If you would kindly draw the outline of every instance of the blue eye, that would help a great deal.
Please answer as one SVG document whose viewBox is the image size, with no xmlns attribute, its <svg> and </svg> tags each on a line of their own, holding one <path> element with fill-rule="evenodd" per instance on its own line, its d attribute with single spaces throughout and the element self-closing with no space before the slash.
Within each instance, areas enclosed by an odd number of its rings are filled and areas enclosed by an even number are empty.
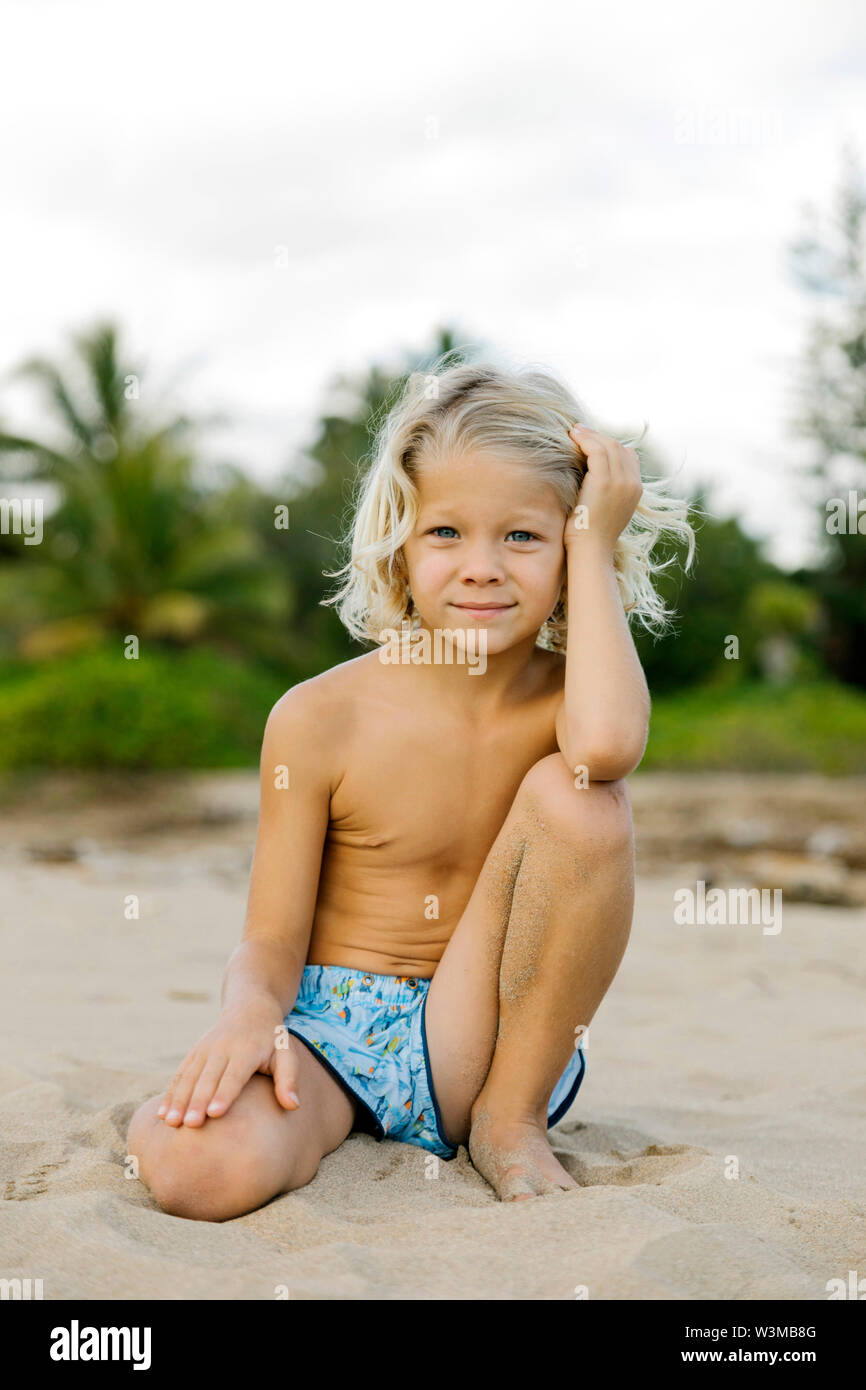
<svg viewBox="0 0 866 1390">
<path fill-rule="evenodd" d="M 431 529 L 428 534 L 444 539 L 450 539 L 458 537 L 459 534 L 454 527 L 443 525 Z M 528 531 L 516 529 L 508 533 L 508 537 L 515 536 L 518 544 L 525 544 L 540 539 L 537 535 Z"/>
</svg>

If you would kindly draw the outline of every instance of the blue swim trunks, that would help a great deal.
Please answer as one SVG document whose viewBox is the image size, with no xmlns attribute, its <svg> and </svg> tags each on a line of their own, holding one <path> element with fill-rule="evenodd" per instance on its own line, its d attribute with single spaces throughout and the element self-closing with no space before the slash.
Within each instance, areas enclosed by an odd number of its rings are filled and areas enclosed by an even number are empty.
<svg viewBox="0 0 866 1390">
<path fill-rule="evenodd" d="M 440 1113 L 433 1086 L 424 1017 L 430 979 L 374 974 L 336 965 L 306 965 L 293 1011 L 284 1019 L 287 1029 L 308 1047 L 359 1103 L 354 1129 L 382 1138 L 418 1145 L 447 1160 L 455 1158 L 459 1149 L 444 1137 Z M 548 1105 L 548 1129 L 556 1124 L 573 1102 L 587 1069 L 585 1055 L 579 1046 L 555 1086 Z"/>
</svg>

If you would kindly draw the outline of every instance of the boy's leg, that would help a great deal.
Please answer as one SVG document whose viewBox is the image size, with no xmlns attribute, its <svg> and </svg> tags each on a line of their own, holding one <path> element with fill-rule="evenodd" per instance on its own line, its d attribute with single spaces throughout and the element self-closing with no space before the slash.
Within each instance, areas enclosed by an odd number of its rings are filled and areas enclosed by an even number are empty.
<svg viewBox="0 0 866 1390">
<path fill-rule="evenodd" d="M 272 1078 L 261 1074 L 253 1075 L 228 1111 L 222 1117 L 206 1119 L 201 1127 L 169 1126 L 157 1114 L 160 1096 L 147 1101 L 133 1116 L 127 1140 L 129 1154 L 138 1158 L 140 1176 L 165 1212 L 190 1219 L 220 1221 L 234 1218 L 261 1206 L 277 1194 L 306 1185 L 314 1177 L 322 1157 L 340 1145 L 352 1130 L 356 1104 L 303 1044 L 298 1044 L 299 1063 L 296 1088 L 301 1104 L 296 1111 L 286 1111 L 275 1098 Z"/>
<path fill-rule="evenodd" d="M 471 897 L 434 974 L 427 1001 L 426 1026 L 434 1084 L 447 1139 L 468 1144 L 473 1162 L 504 1200 L 576 1186 L 554 1156 L 546 1138 L 548 1098 L 573 1053 L 576 1026 L 589 1024 L 618 969 L 630 932 L 634 899 L 634 853 L 629 794 L 625 782 L 591 784 L 578 790 L 560 753 L 543 759 L 529 770 L 482 868 Z"/>
</svg>

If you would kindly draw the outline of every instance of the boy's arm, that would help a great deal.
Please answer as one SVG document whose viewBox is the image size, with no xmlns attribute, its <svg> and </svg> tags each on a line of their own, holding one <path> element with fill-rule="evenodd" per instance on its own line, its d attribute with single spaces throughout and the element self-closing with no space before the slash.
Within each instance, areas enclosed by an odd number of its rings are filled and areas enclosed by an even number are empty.
<svg viewBox="0 0 866 1390">
<path fill-rule="evenodd" d="M 288 691 L 272 708 L 265 727 L 260 762 L 260 809 L 243 938 L 230 958 L 223 983 L 222 1004 L 224 1012 L 242 1007 L 253 998 L 271 997 L 284 1017 L 294 1005 L 308 952 L 330 806 L 331 778 L 326 751 L 333 746 L 314 684 L 306 682 Z"/>
<path fill-rule="evenodd" d="M 190 1050 L 164 1093 L 158 1112 L 169 1126 L 197 1127 L 226 1113 L 255 1071 L 273 1075 L 275 1096 L 284 1109 L 295 1109 L 301 1103 L 295 1089 L 298 1062 L 291 1048 L 276 1044 L 283 1020 L 295 1004 L 311 933 L 330 804 L 330 775 L 324 751 L 332 746 L 315 683 L 307 682 L 287 692 L 270 712 L 264 732 L 260 765 L 261 788 L 260 811 L 245 925 L 241 942 L 230 959 L 224 976 L 221 1015 L 216 1025 Z"/>
<path fill-rule="evenodd" d="M 556 741 L 571 770 L 586 766 L 590 781 L 610 781 L 627 776 L 639 764 L 646 744 L 650 705 L 649 693 L 622 605 L 611 554 L 594 544 L 585 530 L 577 541 L 567 543 L 568 626 L 564 697 L 556 716 Z"/>
<path fill-rule="evenodd" d="M 575 525 L 575 516 L 568 517 L 563 535 L 567 568 L 568 622 L 564 698 L 556 713 L 557 743 L 571 770 L 587 767 L 589 781 L 611 781 L 627 776 L 640 763 L 647 740 L 650 706 L 649 693 L 621 601 L 613 560 L 617 539 L 632 515 L 642 493 L 639 461 L 635 451 L 598 432 L 576 426 L 569 432 L 587 463 L 576 512 L 583 512 L 587 525 Z"/>
</svg>

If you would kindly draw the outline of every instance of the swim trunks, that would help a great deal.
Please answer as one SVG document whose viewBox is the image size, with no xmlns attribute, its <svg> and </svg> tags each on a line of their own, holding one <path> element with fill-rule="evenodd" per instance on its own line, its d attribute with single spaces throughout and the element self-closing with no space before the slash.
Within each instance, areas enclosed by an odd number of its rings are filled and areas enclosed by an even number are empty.
<svg viewBox="0 0 866 1390">
<path fill-rule="evenodd" d="M 288 1031 L 306 1045 L 359 1104 L 353 1129 L 372 1134 L 378 1140 L 385 1138 L 418 1145 L 449 1161 L 457 1156 L 458 1148 L 445 1138 L 433 1084 L 425 1025 L 425 1009 L 431 979 L 375 974 L 336 965 L 306 965 L 294 1008 L 284 1021 Z M 556 1084 L 548 1104 L 548 1129 L 557 1123 L 573 1103 L 587 1067 L 582 1047 L 577 1048 Z"/>
</svg>

